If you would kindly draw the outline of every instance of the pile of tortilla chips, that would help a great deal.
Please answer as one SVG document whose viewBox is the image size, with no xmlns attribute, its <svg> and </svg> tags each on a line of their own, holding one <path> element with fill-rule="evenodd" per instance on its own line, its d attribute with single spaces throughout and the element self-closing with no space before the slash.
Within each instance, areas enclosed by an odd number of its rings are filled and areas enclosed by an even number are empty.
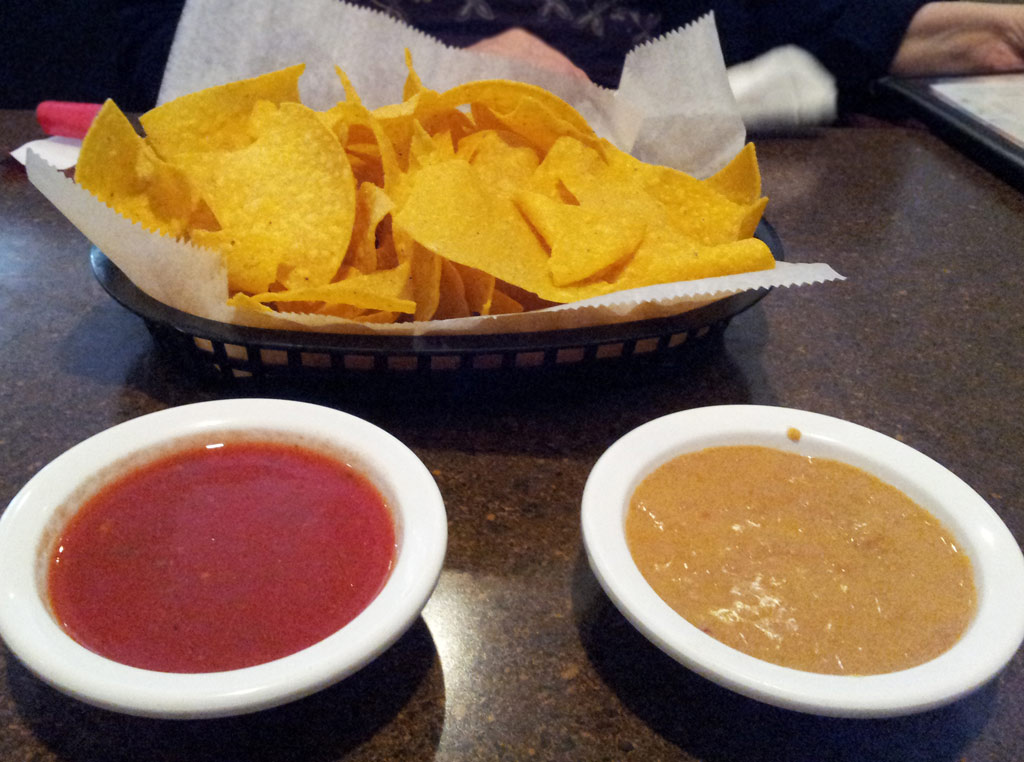
<svg viewBox="0 0 1024 762">
<path fill-rule="evenodd" d="M 262 311 L 317 313 L 366 322 L 438 319 L 517 312 L 647 285 L 772 268 L 775 260 L 763 242 L 752 237 L 765 207 L 752 143 L 716 175 L 702 181 L 677 170 L 645 164 L 598 137 L 571 106 L 540 87 L 509 81 L 478 81 L 438 93 L 424 87 L 410 64 L 402 102 L 373 110 L 366 108 L 344 73 L 338 70 L 347 98 L 327 111 L 315 111 L 300 103 L 298 84 L 303 65 L 189 94 L 142 115 L 143 138 L 111 100 L 104 105 L 84 141 L 75 180 L 114 209 L 148 228 L 220 252 L 226 266 L 231 305 Z"/>
</svg>

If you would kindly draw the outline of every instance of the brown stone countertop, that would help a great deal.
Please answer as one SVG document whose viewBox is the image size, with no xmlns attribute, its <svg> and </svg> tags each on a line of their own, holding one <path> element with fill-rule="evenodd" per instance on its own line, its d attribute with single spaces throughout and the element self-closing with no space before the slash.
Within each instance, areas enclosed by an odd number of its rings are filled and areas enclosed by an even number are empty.
<svg viewBox="0 0 1024 762">
<path fill-rule="evenodd" d="M 448 507 L 450 534 L 446 565 L 435 594 L 412 629 L 373 664 L 334 687 L 290 705 L 243 717 L 203 721 L 162 721 L 127 717 L 87 706 L 50 689 L 0 647 L 0 760 L 44 762 L 336 760 L 873 760 L 958 762 L 1024 759 L 1024 654 L 1020 653 L 994 682 L 950 707 L 888 721 L 825 719 L 772 708 L 720 689 L 660 654 L 616 611 L 586 566 L 579 529 L 580 496 L 589 471 L 604 448 L 635 426 L 667 413 L 706 404 L 753 403 L 802 408 L 848 419 L 902 440 L 955 471 L 990 502 L 1019 540 L 1024 540 L 1024 299 L 1024 197 L 924 131 L 899 128 L 837 128 L 757 141 L 771 221 L 783 241 L 788 261 L 827 261 L 847 280 L 773 292 L 725 329 L 654 362 L 584 375 L 524 374 L 512 384 L 470 384 L 418 394 L 321 383 L 234 384 L 197 381 L 155 345 L 143 321 L 108 297 L 90 272 L 88 242 L 35 190 L 7 151 L 39 134 L 31 113 L 7 111 L 0 114 L 0 502 L 3 507 L 36 471 L 66 448 L 111 425 L 158 409 L 208 399 L 255 395 L 297 398 L 340 408 L 379 424 L 409 445 L 434 473 Z"/>
</svg>

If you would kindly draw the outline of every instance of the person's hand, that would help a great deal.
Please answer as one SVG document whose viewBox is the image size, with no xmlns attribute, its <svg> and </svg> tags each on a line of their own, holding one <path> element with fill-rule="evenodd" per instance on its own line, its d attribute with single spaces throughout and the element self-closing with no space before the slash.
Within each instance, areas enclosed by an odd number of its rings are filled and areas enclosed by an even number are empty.
<svg viewBox="0 0 1024 762">
<path fill-rule="evenodd" d="M 529 62 L 540 67 L 565 74 L 586 78 L 587 74 L 562 53 L 531 33 L 521 28 L 512 28 L 496 35 L 480 40 L 466 49 Z"/>
<path fill-rule="evenodd" d="M 1024 5 L 980 2 L 926 2 L 914 16 L 890 67 L 891 73 L 903 76 L 929 76 L 963 74 L 999 73 L 1024 70 Z"/>
</svg>

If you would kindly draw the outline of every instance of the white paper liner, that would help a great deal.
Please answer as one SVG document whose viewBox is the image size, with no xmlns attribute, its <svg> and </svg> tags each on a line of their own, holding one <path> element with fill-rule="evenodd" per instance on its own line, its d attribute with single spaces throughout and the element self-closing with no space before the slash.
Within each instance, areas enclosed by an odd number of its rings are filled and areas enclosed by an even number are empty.
<svg viewBox="0 0 1024 762">
<path fill-rule="evenodd" d="M 28 142 L 12 151 L 11 155 L 15 160 L 24 165 L 26 163 L 28 151 L 31 150 L 41 156 L 51 165 L 58 169 L 68 169 L 74 166 L 77 162 L 82 141 L 78 139 L 59 136 L 53 136 Z"/>
<path fill-rule="evenodd" d="M 302 61 L 308 65 L 299 86 L 306 104 L 324 109 L 345 97 L 334 72 L 335 63 L 346 71 L 365 103 L 371 107 L 399 101 L 406 74 L 404 48 L 409 47 L 418 74 L 426 86 L 440 91 L 464 82 L 490 78 L 516 79 L 543 86 L 577 107 L 599 134 L 640 158 L 707 177 L 740 151 L 746 135 L 731 91 L 711 15 L 630 52 L 619 91 L 609 91 L 580 78 L 556 74 L 522 62 L 453 49 L 380 13 L 330 0 L 311 0 L 299 5 L 260 0 L 189 0 L 181 19 L 161 89 L 161 101 L 213 85 L 253 76 Z M 31 182 L 144 293 L 171 307 L 206 319 L 252 327 L 366 334 L 413 335 L 432 333 L 487 334 L 575 328 L 675 315 L 739 291 L 822 282 L 842 278 L 828 265 L 779 262 L 774 270 L 636 289 L 538 311 L 507 315 L 384 325 L 370 325 L 319 315 L 273 315 L 227 306 L 227 276 L 219 254 L 149 232 L 113 211 L 30 150 L 25 163 Z"/>
</svg>

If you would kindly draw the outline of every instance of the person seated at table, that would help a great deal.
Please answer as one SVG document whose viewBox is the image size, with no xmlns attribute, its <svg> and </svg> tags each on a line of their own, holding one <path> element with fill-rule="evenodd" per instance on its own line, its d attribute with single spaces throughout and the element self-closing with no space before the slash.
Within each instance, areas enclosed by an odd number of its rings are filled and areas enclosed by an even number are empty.
<svg viewBox="0 0 1024 762">
<path fill-rule="evenodd" d="M 569 0 L 349 0 L 354 4 L 385 11 L 453 46 L 470 47 L 495 54 L 528 59 L 541 66 L 584 74 L 600 85 L 616 87 L 626 53 L 636 45 L 692 21 L 713 9 L 726 65 L 748 61 L 778 46 L 795 45 L 808 51 L 832 74 L 841 95 L 861 93 L 872 81 L 886 74 L 925 75 L 1015 71 L 1024 69 L 1024 6 L 980 2 L 905 0 L 693 0 L 689 2 L 590 2 Z M 185 0 L 123 1 L 120 71 L 123 103 L 138 110 L 155 104 L 166 59 Z"/>
</svg>

